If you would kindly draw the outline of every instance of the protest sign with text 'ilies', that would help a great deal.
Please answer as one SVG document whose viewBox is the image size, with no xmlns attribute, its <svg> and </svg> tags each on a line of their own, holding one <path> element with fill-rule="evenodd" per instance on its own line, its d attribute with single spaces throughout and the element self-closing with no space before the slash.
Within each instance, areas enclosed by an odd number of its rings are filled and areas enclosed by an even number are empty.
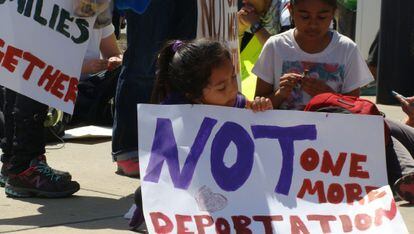
<svg viewBox="0 0 414 234">
<path fill-rule="evenodd" d="M 377 116 L 350 115 L 291 111 L 269 111 L 254 114 L 251 110 L 203 105 L 150 105 L 140 104 L 138 108 L 139 159 L 144 212 L 149 233 L 409 233 L 398 210 L 387 181 L 382 118 Z"/>
<path fill-rule="evenodd" d="M 74 16 L 72 1 L 63 0 L 47 1 L 42 0 L 26 1 L 16 1 L 6 0 L 0 2 L 0 20 L 1 24 L 0 37 L 0 84 L 10 89 L 43 103 L 71 114 L 73 110 L 77 94 L 77 86 L 85 53 L 90 35 L 96 16 L 84 18 Z"/>
</svg>

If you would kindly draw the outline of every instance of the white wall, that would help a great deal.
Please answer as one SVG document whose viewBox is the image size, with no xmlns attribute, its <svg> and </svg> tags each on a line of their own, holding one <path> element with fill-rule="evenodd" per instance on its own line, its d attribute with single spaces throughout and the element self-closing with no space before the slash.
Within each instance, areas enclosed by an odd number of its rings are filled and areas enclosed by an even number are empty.
<svg viewBox="0 0 414 234">
<path fill-rule="evenodd" d="M 368 55 L 369 48 L 379 28 L 380 24 L 381 4 L 381 0 L 358 0 L 357 11 L 357 15 L 355 33 L 355 40 L 364 58 L 366 59 Z"/>
</svg>

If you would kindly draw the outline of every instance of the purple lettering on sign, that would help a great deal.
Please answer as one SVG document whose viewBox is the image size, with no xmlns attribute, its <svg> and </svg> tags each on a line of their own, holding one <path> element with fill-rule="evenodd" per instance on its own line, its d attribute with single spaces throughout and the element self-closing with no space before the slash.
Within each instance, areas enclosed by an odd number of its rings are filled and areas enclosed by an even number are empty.
<svg viewBox="0 0 414 234">
<path fill-rule="evenodd" d="M 226 191 L 235 191 L 243 185 L 249 177 L 252 170 L 254 158 L 254 142 L 246 130 L 241 126 L 233 122 L 226 122 L 220 129 L 213 140 L 211 150 L 211 170 L 213 177 L 220 188 Z M 237 148 L 237 158 L 235 163 L 230 167 L 226 166 L 223 161 L 225 153 L 231 142 L 234 142 Z"/>
<path fill-rule="evenodd" d="M 282 152 L 282 165 L 279 180 L 276 187 L 275 192 L 281 194 L 288 195 L 290 190 L 293 174 L 294 141 L 301 140 L 315 140 L 317 136 L 317 131 L 315 125 L 302 125 L 290 127 L 267 126 L 261 125 L 251 126 L 251 128 L 255 139 L 263 138 L 270 139 L 278 139 Z"/>
<path fill-rule="evenodd" d="M 150 159 L 144 179 L 144 181 L 148 181 L 158 183 L 161 171 L 164 161 L 166 161 L 173 184 L 177 188 L 184 189 L 188 188 L 193 177 L 194 171 L 199 159 L 213 128 L 216 124 L 217 120 L 209 118 L 204 118 L 197 135 L 190 150 L 189 154 L 185 161 L 182 171 L 180 173 L 180 167 L 178 159 L 178 150 L 173 131 L 171 120 L 163 118 L 158 118 L 157 121 L 154 139 L 152 147 Z"/>
</svg>

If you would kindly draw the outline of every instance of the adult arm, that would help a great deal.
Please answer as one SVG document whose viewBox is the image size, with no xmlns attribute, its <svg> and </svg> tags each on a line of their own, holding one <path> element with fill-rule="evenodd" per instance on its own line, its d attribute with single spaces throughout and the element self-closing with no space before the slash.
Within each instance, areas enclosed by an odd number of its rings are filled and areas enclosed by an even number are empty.
<svg viewBox="0 0 414 234">
<path fill-rule="evenodd" d="M 101 40 L 100 47 L 101 53 L 104 58 L 108 60 L 108 70 L 112 70 L 117 67 L 121 65 L 123 56 L 121 51 L 118 46 L 115 34 L 113 32 L 111 35 Z"/>
</svg>

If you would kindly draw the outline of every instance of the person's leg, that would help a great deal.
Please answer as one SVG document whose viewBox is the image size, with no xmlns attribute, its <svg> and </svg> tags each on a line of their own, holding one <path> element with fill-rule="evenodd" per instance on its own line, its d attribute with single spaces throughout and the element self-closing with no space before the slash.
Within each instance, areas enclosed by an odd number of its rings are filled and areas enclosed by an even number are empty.
<svg viewBox="0 0 414 234">
<path fill-rule="evenodd" d="M 2 108 L 4 120 L 3 125 L 4 132 L 3 136 L 1 140 L 1 147 L 3 152 L 1 156 L 2 167 L 0 174 L 0 186 L 4 187 L 8 177 L 8 171 L 11 165 L 10 160 L 13 154 L 12 153 L 14 130 L 13 110 L 14 106 L 16 97 L 16 93 L 10 89 L 2 88 L 2 94 L 4 98 L 4 102 Z"/>
<path fill-rule="evenodd" d="M 395 147 L 396 143 L 398 147 L 398 141 L 394 138 L 392 136 L 390 141 L 386 147 L 386 161 L 387 173 L 388 181 L 390 186 L 393 186 L 396 181 L 397 180 L 402 177 L 402 167 L 400 164 L 399 156 L 404 158 L 406 157 L 402 148 L 397 148 L 400 150 L 398 150 L 400 154 L 397 154 Z"/>
<path fill-rule="evenodd" d="M 4 136 L 4 117 L 3 110 L 5 99 L 4 101 L 5 94 L 4 87 L 0 86 L 0 138 L 1 140 Z"/>
<path fill-rule="evenodd" d="M 45 197 L 63 197 L 68 196 L 79 190 L 79 183 L 69 180 L 72 178 L 58 173 L 47 165 L 44 155 L 45 151 L 44 126 L 43 126 L 48 108 L 47 106 L 20 94 L 16 94 L 13 116 L 14 118 L 15 129 L 13 141 L 13 155 L 10 160 L 11 165 L 8 171 L 8 178 L 5 191 L 8 196 L 19 197 L 44 196 Z"/>
<path fill-rule="evenodd" d="M 138 230 L 145 221 L 144 217 L 142 200 L 142 196 L 141 187 L 138 187 L 135 192 L 134 195 L 134 200 L 136 207 L 136 208 L 132 217 L 129 223 L 129 226 L 137 230 Z"/>
<path fill-rule="evenodd" d="M 117 91 L 115 95 L 115 113 L 113 129 L 112 148 L 114 159 L 123 171 L 130 168 L 135 170 L 138 175 L 138 164 L 128 164 L 132 160 L 138 160 L 137 129 L 137 116 L 136 105 L 139 103 L 148 103 L 151 97 L 153 87 L 154 83 L 156 59 L 160 49 L 165 41 L 175 39 L 190 39 L 195 38 L 197 30 L 197 5 L 195 1 L 187 0 L 178 1 L 172 0 L 152 0 L 144 14 L 137 14 L 131 11 L 126 11 L 126 17 L 128 25 L 127 32 L 128 47 L 123 58 L 123 63 L 124 67 L 118 81 Z"/>
<path fill-rule="evenodd" d="M 409 151 L 412 156 L 414 156 L 414 128 L 411 127 L 401 123 L 389 119 L 385 119 L 386 122 L 390 129 L 391 136 L 395 138 L 404 145 L 405 148 Z"/>
<path fill-rule="evenodd" d="M 137 120 L 137 103 L 149 103 L 154 81 L 154 77 L 146 77 L 148 78 L 130 76 L 126 73 L 126 69 L 122 69 L 118 82 L 115 97 L 115 112 L 113 128 L 112 148 L 113 160 L 117 162 L 118 166 L 118 173 L 130 176 L 139 176 L 139 170 L 137 161 L 138 157 Z"/>
<path fill-rule="evenodd" d="M 402 176 L 398 179 L 397 179 L 393 185 L 393 190 L 398 194 L 401 199 L 414 203 L 414 160 L 412 156 L 409 152 L 404 145 L 394 138 L 393 140 L 395 153 L 396 153 L 401 171 Z"/>
<path fill-rule="evenodd" d="M 43 124 L 46 118 L 48 106 L 33 100 L 21 94 L 16 94 L 16 100 L 14 110 L 14 114 L 15 130 L 13 142 L 13 151 L 14 155 L 10 162 L 14 165 L 11 169 L 14 173 L 19 173 L 28 168 L 31 160 L 45 153 L 45 149 L 44 128 Z"/>
</svg>

